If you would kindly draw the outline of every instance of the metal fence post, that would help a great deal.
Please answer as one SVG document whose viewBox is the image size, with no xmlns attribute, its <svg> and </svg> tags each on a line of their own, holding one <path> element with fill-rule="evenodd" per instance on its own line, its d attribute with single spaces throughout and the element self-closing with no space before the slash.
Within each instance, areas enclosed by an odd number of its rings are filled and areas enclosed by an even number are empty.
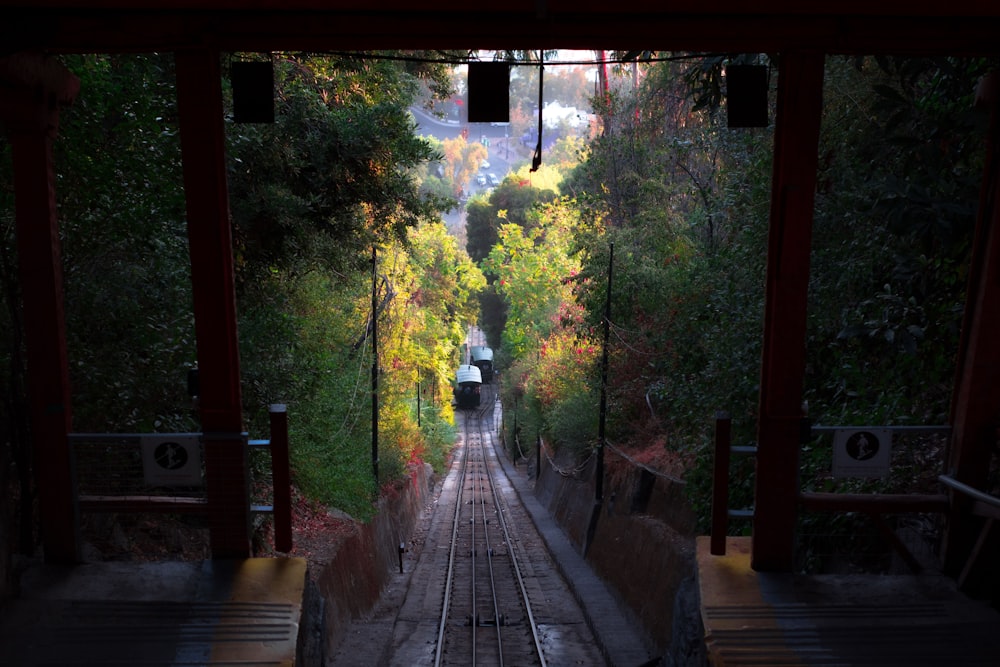
<svg viewBox="0 0 1000 667">
<path fill-rule="evenodd" d="M 291 512 L 291 490 L 287 412 L 285 404 L 273 404 L 269 408 L 270 428 L 270 448 L 272 471 L 273 497 L 273 511 L 275 535 L 275 550 L 282 552 L 290 552 L 293 546 Z"/>
<path fill-rule="evenodd" d="M 726 540 L 728 528 L 729 476 L 731 449 L 731 419 L 728 413 L 719 411 L 716 415 L 711 520 L 710 554 L 715 555 L 726 555 Z"/>
</svg>

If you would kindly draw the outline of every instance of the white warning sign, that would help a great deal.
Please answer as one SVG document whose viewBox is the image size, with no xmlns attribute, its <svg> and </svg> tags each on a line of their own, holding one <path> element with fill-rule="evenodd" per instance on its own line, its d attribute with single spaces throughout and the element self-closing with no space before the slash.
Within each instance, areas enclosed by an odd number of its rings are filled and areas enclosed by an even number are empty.
<svg viewBox="0 0 1000 667">
<path fill-rule="evenodd" d="M 840 429 L 834 433 L 832 473 L 834 477 L 857 477 L 872 478 L 886 476 L 889 471 L 892 437 L 892 431 L 888 429 Z"/>
<path fill-rule="evenodd" d="M 200 486 L 202 482 L 202 468 L 201 453 L 198 436 L 186 434 L 182 435 L 159 434 L 141 436 L 144 477 L 145 484 L 153 486 Z"/>
</svg>

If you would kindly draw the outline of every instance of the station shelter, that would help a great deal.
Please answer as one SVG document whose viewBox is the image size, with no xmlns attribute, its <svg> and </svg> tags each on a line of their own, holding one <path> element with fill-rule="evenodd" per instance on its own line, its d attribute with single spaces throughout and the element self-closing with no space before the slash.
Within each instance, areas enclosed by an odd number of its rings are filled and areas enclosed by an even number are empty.
<svg viewBox="0 0 1000 667">
<path fill-rule="evenodd" d="M 752 567 L 761 572 L 787 572 L 793 565 L 795 521 L 802 500 L 796 485 L 800 444 L 809 264 L 825 57 L 837 54 L 1000 55 L 1000 3 L 958 0 L 949 3 L 763 0 L 751 4 L 729 0 L 705 4 L 639 0 L 625 7 L 577 0 L 513 0 L 492 7 L 451 0 L 362 2 L 355 0 L 146 0 L 0 0 L 0 123 L 12 147 L 18 248 L 30 379 L 29 394 L 45 559 L 55 563 L 79 561 L 80 548 L 67 437 L 73 427 L 63 309 L 63 288 L 52 147 L 62 111 L 77 95 L 79 82 L 59 61 L 60 53 L 174 52 L 201 389 L 200 415 L 207 439 L 205 456 L 212 555 L 218 559 L 250 556 L 250 521 L 242 417 L 220 63 L 222 53 L 400 49 L 651 49 L 698 52 L 774 54 L 779 66 L 759 409 L 755 508 L 752 530 Z M 950 426 L 947 471 L 964 489 L 983 490 L 1000 427 L 1000 165 L 998 150 L 998 87 L 995 79 L 983 81 L 982 103 L 991 110 L 992 123 L 982 146 L 987 155 Z M 978 499 L 953 488 L 947 494 L 946 564 L 954 573 L 978 550 L 980 562 L 996 562 L 998 547 L 981 537 Z"/>
</svg>

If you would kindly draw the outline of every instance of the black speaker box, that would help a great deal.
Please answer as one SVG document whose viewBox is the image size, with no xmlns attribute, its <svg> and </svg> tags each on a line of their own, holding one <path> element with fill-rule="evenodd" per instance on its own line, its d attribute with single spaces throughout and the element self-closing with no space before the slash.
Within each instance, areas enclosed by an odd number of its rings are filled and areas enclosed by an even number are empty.
<svg viewBox="0 0 1000 667">
<path fill-rule="evenodd" d="M 468 67 L 468 122 L 509 122 L 509 107 L 510 64 L 503 62 L 471 62 Z"/>
<path fill-rule="evenodd" d="M 748 127 L 766 127 L 768 123 L 768 71 L 766 66 L 758 65 L 731 65 L 726 68 L 728 126 L 733 128 Z"/>
<path fill-rule="evenodd" d="M 274 123 L 274 84 L 273 63 L 269 61 L 250 61 L 248 62 L 232 62 L 230 74 L 233 94 L 234 120 L 239 123 Z"/>
</svg>

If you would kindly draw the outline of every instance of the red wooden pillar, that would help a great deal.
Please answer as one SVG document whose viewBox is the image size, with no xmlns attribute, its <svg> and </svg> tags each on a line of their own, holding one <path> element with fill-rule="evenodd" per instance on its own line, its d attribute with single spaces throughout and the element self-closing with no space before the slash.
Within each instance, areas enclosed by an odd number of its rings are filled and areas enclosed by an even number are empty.
<svg viewBox="0 0 1000 667">
<path fill-rule="evenodd" d="M 986 490 L 992 454 L 1000 437 L 1000 338 L 1000 206 L 997 201 L 1000 190 L 1000 73 L 994 73 L 981 83 L 979 103 L 989 109 L 991 118 L 984 175 L 982 186 L 956 379 L 952 403 L 952 439 L 948 454 L 947 473 L 975 489 Z M 973 547 L 982 519 L 971 515 L 972 500 L 956 493 L 944 546 L 945 568 L 955 575 L 962 569 Z"/>
<path fill-rule="evenodd" d="M 177 88 L 184 183 L 187 207 L 199 373 L 200 412 L 205 440 L 205 461 L 212 554 L 214 558 L 245 558 L 251 554 L 248 452 L 244 441 L 233 266 L 226 172 L 225 140 L 219 54 L 210 48 L 176 52 Z"/>
<path fill-rule="evenodd" d="M 52 145 L 58 126 L 59 106 L 70 103 L 79 90 L 79 80 L 55 60 L 41 55 L 21 55 L 0 59 L 0 115 L 12 148 L 17 239 L 28 372 L 28 394 L 35 475 L 38 490 L 42 542 L 47 563 L 72 563 L 81 559 L 72 458 L 67 435 L 71 430 L 72 416 L 65 329 L 64 300 L 60 242 L 57 223 Z"/>
<path fill-rule="evenodd" d="M 780 55 L 767 271 L 763 352 L 759 412 L 757 464 L 751 566 L 758 571 L 790 571 L 793 567 L 801 422 L 809 268 L 819 132 L 821 117 L 824 55 L 812 52 L 788 52 Z"/>
</svg>

